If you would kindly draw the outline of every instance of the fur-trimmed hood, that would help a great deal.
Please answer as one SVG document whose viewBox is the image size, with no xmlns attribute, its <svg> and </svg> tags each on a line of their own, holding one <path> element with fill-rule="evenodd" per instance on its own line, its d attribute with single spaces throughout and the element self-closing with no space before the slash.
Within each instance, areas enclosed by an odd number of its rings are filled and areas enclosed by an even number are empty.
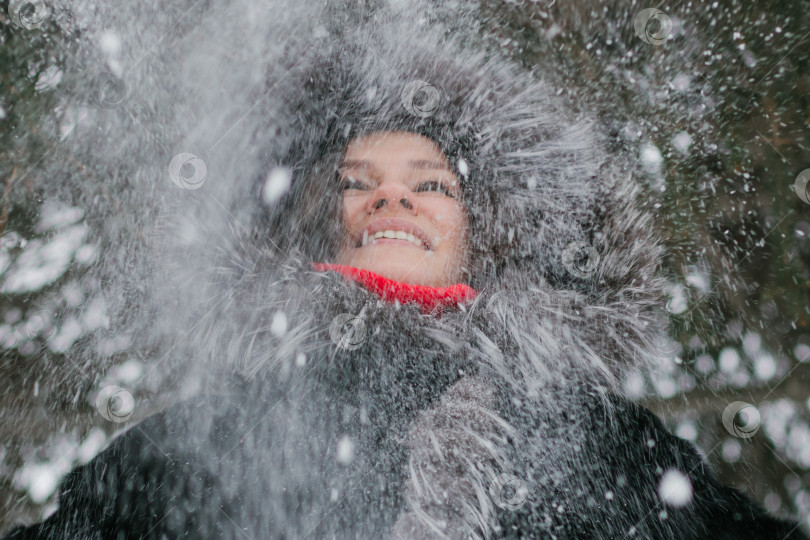
<svg viewBox="0 0 810 540">
<path fill-rule="evenodd" d="M 334 262 L 341 198 L 335 183 L 336 165 L 348 141 L 358 134 L 381 130 L 405 130 L 425 134 L 441 145 L 463 183 L 463 201 L 470 218 L 472 263 L 465 282 L 481 293 L 475 305 L 458 317 L 467 320 L 470 311 L 504 312 L 498 316 L 522 351 L 510 364 L 528 381 L 572 368 L 614 390 L 627 368 L 647 365 L 655 356 L 656 309 L 661 305 L 665 281 L 655 273 L 661 250 L 650 225 L 651 215 L 640 207 L 639 188 L 627 171 L 628 156 L 608 151 L 609 140 L 598 123 L 585 113 L 575 113 L 540 73 L 531 73 L 487 52 L 468 48 L 438 25 L 409 25 L 409 12 L 396 16 L 382 9 L 371 20 L 349 18 L 319 27 L 310 43 L 297 43 L 293 67 L 288 59 L 272 67 L 256 86 L 266 90 L 249 117 L 242 122 L 238 139 L 208 152 L 211 198 L 185 196 L 165 216 L 170 222 L 157 245 L 165 247 L 166 268 L 157 297 L 166 293 L 198 307 L 191 316 L 204 336 L 212 328 L 199 315 L 211 310 L 218 324 L 223 322 L 218 307 L 250 289 L 246 304 L 230 306 L 240 327 L 255 310 L 253 300 L 264 310 L 279 309 L 272 299 L 303 295 L 324 296 L 303 284 L 329 278 L 307 275 L 313 262 Z M 234 179 L 220 170 L 238 142 L 253 159 L 253 172 Z M 273 361 L 233 359 L 251 374 L 273 368 Z M 221 133 L 202 131 L 185 142 L 190 148 L 204 147 Z M 244 219 L 221 218 L 214 210 L 224 200 L 231 214 Z M 296 309 L 281 309 L 291 331 Z M 427 101 L 420 104 L 416 88 L 421 88 Z M 288 341 L 290 332 L 282 332 L 278 343 Z M 224 235 L 221 221 L 233 225 Z M 267 313 L 256 319 L 267 324 Z M 228 114 L 212 111 L 214 118 Z"/>
<path fill-rule="evenodd" d="M 575 114 L 543 76 L 466 46 L 437 25 L 412 26 L 407 18 L 382 11 L 374 18 L 318 27 L 313 47 L 298 43 L 294 66 L 272 66 L 262 84 L 269 90 L 239 130 L 245 153 L 256 158 L 256 170 L 224 189 L 245 193 L 245 198 L 226 200 L 249 204 L 248 219 L 233 225 L 231 236 L 217 236 L 219 224 L 211 218 L 216 194 L 175 214 L 180 229 L 194 228 L 196 241 L 176 232 L 166 237 L 183 239 L 183 247 L 162 243 L 175 253 L 184 252 L 162 282 L 192 316 L 187 337 L 208 373 L 236 373 L 251 381 L 288 377 L 303 369 L 315 380 L 339 378 L 350 395 L 398 396 L 379 413 L 405 426 L 399 445 L 408 448 L 406 499 L 392 529 L 395 537 L 490 537 L 497 528 L 498 504 L 486 493 L 499 478 L 515 474 L 529 426 L 539 417 L 567 408 L 573 422 L 590 413 L 588 392 L 609 409 L 608 392 L 618 392 L 626 369 L 649 363 L 657 354 L 653 344 L 656 306 L 661 306 L 663 279 L 655 274 L 661 248 L 651 235 L 650 216 L 639 208 L 639 189 L 624 168 L 626 156 L 611 153 L 601 127 L 585 113 Z M 339 235 L 340 192 L 335 184 L 337 162 L 351 137 L 379 130 L 410 130 L 430 137 L 442 147 L 461 181 L 471 231 L 468 282 L 479 294 L 473 302 L 441 316 L 424 315 L 413 305 L 393 305 L 333 272 L 314 272 L 312 262 L 333 262 Z M 360 334 L 358 346 L 339 346 L 333 330 L 340 316 L 353 321 Z M 574 458 L 560 459 L 559 478 L 575 477 Z M 205 157 L 223 163 L 232 143 Z M 575 448 L 583 435 L 575 430 L 563 441 Z M 521 404 L 506 418 L 504 403 Z M 455 376 L 440 377 L 450 365 Z"/>
<path fill-rule="evenodd" d="M 663 279 L 655 274 L 660 248 L 651 234 L 650 216 L 639 209 L 638 189 L 624 167 L 624 156 L 610 153 L 599 125 L 585 114 L 574 114 L 542 74 L 525 71 L 499 57 L 466 47 L 437 26 L 413 27 L 405 17 L 379 17 L 330 29 L 287 70 L 270 70 L 262 109 L 274 112 L 244 124 L 241 138 L 258 157 L 256 173 L 238 180 L 252 205 L 248 222 L 234 225 L 233 234 L 219 243 L 215 232 L 199 234 L 164 283 L 189 306 L 188 336 L 207 372 L 239 374 L 250 380 L 286 377 L 305 366 L 311 377 L 331 379 L 336 372 L 360 385 L 346 387 L 352 395 L 397 395 L 382 414 L 405 423 L 401 444 L 409 449 L 404 503 L 392 530 L 395 537 L 489 537 L 497 528 L 498 504 L 486 492 L 504 475 L 517 476 L 515 448 L 525 448 L 526 428 L 546 411 L 557 415 L 564 406 L 575 420 L 590 413 L 587 391 L 610 408 L 607 392 L 618 392 L 624 372 L 654 359 L 655 307 L 661 305 Z M 351 137 L 378 130 L 406 130 L 429 136 L 442 147 L 462 182 L 463 200 L 470 219 L 471 264 L 467 281 L 479 294 L 473 302 L 440 316 L 423 315 L 414 305 L 393 305 L 333 273 L 313 271 L 312 262 L 334 262 L 340 204 L 335 175 L 337 162 Z M 210 205 L 202 204 L 176 216 L 181 227 L 204 231 L 212 228 Z M 358 347 L 339 347 L 333 332 L 339 316 L 358 322 L 361 334 Z M 417 377 L 412 373 L 434 373 L 436 365 L 453 366 L 457 377 Z M 559 478 L 575 477 L 574 457 L 560 460 Z M 563 441 L 575 449 L 582 434 L 575 430 Z M 280 196 L 274 190 L 281 177 L 290 185 Z M 522 403 L 505 418 L 504 403 Z M 425 93 L 426 101 L 417 103 L 414 87 Z M 418 390 L 399 385 L 420 380 Z"/>
</svg>

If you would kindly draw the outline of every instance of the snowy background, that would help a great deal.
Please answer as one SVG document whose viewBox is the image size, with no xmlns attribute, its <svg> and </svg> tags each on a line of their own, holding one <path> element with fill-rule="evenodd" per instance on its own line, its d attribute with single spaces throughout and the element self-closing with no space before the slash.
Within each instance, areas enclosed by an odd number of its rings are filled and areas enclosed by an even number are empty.
<svg viewBox="0 0 810 540">
<path fill-rule="evenodd" d="M 636 173 L 667 249 L 665 267 L 669 280 L 670 333 L 659 341 L 667 359 L 654 372 L 631 374 L 624 383 L 627 394 L 659 414 L 676 434 L 697 444 L 722 480 L 748 493 L 774 514 L 798 517 L 810 533 L 810 198 L 807 191 L 810 161 L 810 13 L 801 1 L 749 1 L 644 3 L 626 0 L 446 2 L 421 14 L 424 18 L 466 22 L 453 30 L 476 46 L 510 57 L 547 80 L 576 107 L 597 111 L 616 148 L 630 148 L 638 157 Z M 0 230 L 0 530 L 17 521 L 42 519 L 56 508 L 56 483 L 72 468 L 93 458 L 114 434 L 196 390 L 183 379 L 183 362 L 167 361 L 183 335 L 169 331 L 148 343 L 134 342 L 127 327 L 151 315 L 136 308 L 144 267 L 130 267 L 130 253 L 151 240 L 150 203 L 180 192 L 167 169 L 176 149 L 160 149 L 162 134 L 172 132 L 171 115 L 186 114 L 205 122 L 205 111 L 183 109 L 183 97 L 173 93 L 176 79 L 199 78 L 199 92 L 213 104 L 224 98 L 243 102 L 245 116 L 263 113 L 227 84 L 197 71 L 211 52 L 248 69 L 260 69 L 271 52 L 246 39 L 257 29 L 240 26 L 262 2 L 243 0 L 226 7 L 207 1 L 138 2 L 133 8 L 101 3 L 0 1 L 0 185 L 3 191 Z M 290 47 L 290 63 L 295 61 L 295 35 L 314 40 L 326 34 L 322 22 L 340 20 L 340 4 L 276 2 L 278 47 Z M 142 179 L 128 176 L 130 161 L 152 154 L 157 175 L 146 192 Z M 354 2 L 356 10 L 405 9 L 404 2 Z M 156 99 L 148 104 L 139 100 L 152 86 Z M 129 136 L 104 140 L 104 130 Z M 189 71 L 174 74 L 167 67 L 185 65 Z"/>
</svg>

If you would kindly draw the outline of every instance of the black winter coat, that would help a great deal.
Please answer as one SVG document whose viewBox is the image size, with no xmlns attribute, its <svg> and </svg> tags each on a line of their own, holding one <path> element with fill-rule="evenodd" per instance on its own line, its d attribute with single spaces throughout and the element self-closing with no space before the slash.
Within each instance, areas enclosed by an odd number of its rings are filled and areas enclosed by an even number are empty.
<svg viewBox="0 0 810 540">
<path fill-rule="evenodd" d="M 415 414 L 383 386 L 363 385 L 364 398 L 346 388 L 345 381 L 325 379 L 313 384 L 295 375 L 285 382 L 235 386 L 233 395 L 214 395 L 185 402 L 141 422 L 117 438 L 97 458 L 71 472 L 61 485 L 58 511 L 41 524 L 12 530 L 5 539 L 230 538 L 388 538 L 402 508 L 407 459 L 400 442 L 403 416 Z M 804 539 L 796 523 L 773 518 L 738 490 L 719 484 L 693 445 L 671 434 L 652 412 L 612 394 L 609 399 L 616 405 L 615 424 L 611 424 L 598 399 L 590 399 L 576 428 L 588 434 L 579 449 L 561 452 L 558 446 L 569 444 L 573 418 L 537 412 L 527 427 L 530 442 L 516 453 L 514 476 L 524 479 L 525 492 L 504 493 L 504 482 L 489 484 L 502 491 L 493 538 L 611 539 L 616 538 L 693 539 Z M 428 386 L 406 401 L 426 405 L 449 384 L 456 384 L 450 371 L 414 370 L 408 374 L 389 372 Z M 660 495 L 662 471 L 681 470 L 689 484 L 687 505 L 678 507 L 663 503 Z M 565 459 L 574 459 L 575 476 L 567 475 Z M 526 424 L 517 416 L 503 415 L 517 424 Z M 309 399 L 294 398 L 304 392 Z"/>
</svg>

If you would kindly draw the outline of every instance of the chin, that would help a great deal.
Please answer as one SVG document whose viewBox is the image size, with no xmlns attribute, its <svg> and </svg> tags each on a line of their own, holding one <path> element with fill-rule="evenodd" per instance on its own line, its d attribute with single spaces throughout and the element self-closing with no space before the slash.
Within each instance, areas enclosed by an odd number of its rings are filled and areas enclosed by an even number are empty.
<svg viewBox="0 0 810 540">
<path fill-rule="evenodd" d="M 428 285 L 437 280 L 430 269 L 422 268 L 414 268 L 414 262 L 413 258 L 408 258 L 390 257 L 383 261 L 378 260 L 374 261 L 363 260 L 366 258 L 357 259 L 349 265 L 371 271 L 389 279 L 406 283 L 422 285 Z"/>
<path fill-rule="evenodd" d="M 397 265 L 393 263 L 379 264 L 375 265 L 373 264 L 365 265 L 363 268 L 371 271 L 390 279 L 406 283 L 418 285 L 433 285 L 437 280 L 430 272 L 424 271 L 415 271 L 411 268 L 401 266 Z"/>
<path fill-rule="evenodd" d="M 436 269 L 438 263 L 433 257 L 427 256 L 428 252 L 408 249 L 404 250 L 398 247 L 386 246 L 375 246 L 362 248 L 354 248 L 348 257 L 341 257 L 341 264 L 371 271 L 389 279 L 415 285 L 441 286 L 444 281 L 442 273 Z M 432 251 L 431 256 L 436 254 Z"/>
</svg>

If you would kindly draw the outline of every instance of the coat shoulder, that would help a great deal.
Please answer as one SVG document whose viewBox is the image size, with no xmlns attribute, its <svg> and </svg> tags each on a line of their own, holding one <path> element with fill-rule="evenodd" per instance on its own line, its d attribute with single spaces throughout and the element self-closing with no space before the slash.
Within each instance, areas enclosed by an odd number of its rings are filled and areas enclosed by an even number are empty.
<svg viewBox="0 0 810 540">
<path fill-rule="evenodd" d="M 639 526 L 649 522 L 665 530 L 671 530 L 674 538 L 699 538 L 758 539 L 770 538 L 808 540 L 797 522 L 772 516 L 758 503 L 738 489 L 722 483 L 718 480 L 706 458 L 695 445 L 669 431 L 660 418 L 648 409 L 628 399 L 613 395 L 609 398 L 615 406 L 616 413 L 613 419 L 605 419 L 607 424 L 614 423 L 606 431 L 611 434 L 601 442 L 602 454 L 616 468 L 621 470 L 626 480 L 626 485 L 642 487 L 642 499 L 649 506 Z"/>
</svg>

